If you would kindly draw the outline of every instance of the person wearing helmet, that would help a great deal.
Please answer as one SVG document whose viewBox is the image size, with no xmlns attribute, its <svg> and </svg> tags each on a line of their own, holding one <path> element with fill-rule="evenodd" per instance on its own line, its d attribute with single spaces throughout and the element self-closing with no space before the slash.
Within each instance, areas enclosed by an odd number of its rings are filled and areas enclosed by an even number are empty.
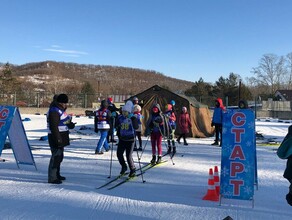
<svg viewBox="0 0 292 220">
<path fill-rule="evenodd" d="M 176 117 L 173 111 L 173 105 L 169 104 L 167 104 L 165 108 L 166 111 L 164 113 L 169 122 L 170 128 L 170 134 L 168 138 L 167 137 L 168 149 L 167 153 L 170 154 L 172 150 L 173 154 L 172 152 L 173 156 L 176 152 L 175 139 L 174 140 L 176 125 Z"/>
</svg>

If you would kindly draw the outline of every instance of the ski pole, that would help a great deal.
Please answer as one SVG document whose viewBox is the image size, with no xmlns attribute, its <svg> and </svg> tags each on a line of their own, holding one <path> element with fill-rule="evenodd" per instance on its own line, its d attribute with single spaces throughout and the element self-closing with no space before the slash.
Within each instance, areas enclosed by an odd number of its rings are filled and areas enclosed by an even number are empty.
<svg viewBox="0 0 292 220">
<path fill-rule="evenodd" d="M 165 143 L 166 149 L 168 149 L 167 142 L 166 144 L 165 139 L 167 141 L 165 138 L 164 134 L 162 132 L 160 127 L 158 126 L 160 132 L 163 138 L 163 142 Z M 171 160 L 173 165 L 175 165 L 175 164 L 171 155 L 169 153 L 169 156 Z"/>
<path fill-rule="evenodd" d="M 147 181 L 144 180 L 143 173 L 141 166 L 141 164 L 138 151 L 135 152 L 137 152 L 137 156 L 140 170 L 141 174 L 142 182 L 144 183 Z M 136 143 L 136 137 L 135 139 L 135 145 Z"/>
<path fill-rule="evenodd" d="M 111 153 L 110 166 L 110 173 L 108 177 L 109 178 L 111 178 L 112 164 L 113 151 L 113 147 L 114 143 L 113 145 L 114 141 L 113 143 L 114 138 L 114 134 L 115 120 L 113 120 L 113 128 L 111 137 L 112 139 Z"/>
<path fill-rule="evenodd" d="M 147 142 L 148 144 L 149 137 L 150 136 L 148 136 L 145 144 L 143 148 L 141 153 L 140 158 L 141 159 L 144 151 L 146 148 Z"/>
<path fill-rule="evenodd" d="M 163 137 L 165 145 L 167 151 L 168 150 L 168 146 L 166 142 L 167 140 L 164 138 Z M 170 153 L 169 156 L 171 160 L 173 165 L 175 165 L 174 160 L 173 162 L 173 158 Z"/>
</svg>

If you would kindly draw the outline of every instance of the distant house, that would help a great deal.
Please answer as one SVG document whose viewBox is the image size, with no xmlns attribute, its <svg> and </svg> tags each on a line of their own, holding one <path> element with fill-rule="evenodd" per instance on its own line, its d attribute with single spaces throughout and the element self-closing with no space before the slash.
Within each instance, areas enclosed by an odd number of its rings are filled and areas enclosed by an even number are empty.
<svg viewBox="0 0 292 220">
<path fill-rule="evenodd" d="M 292 90 L 278 90 L 275 92 L 275 96 L 276 100 L 283 101 L 292 101 Z"/>
</svg>

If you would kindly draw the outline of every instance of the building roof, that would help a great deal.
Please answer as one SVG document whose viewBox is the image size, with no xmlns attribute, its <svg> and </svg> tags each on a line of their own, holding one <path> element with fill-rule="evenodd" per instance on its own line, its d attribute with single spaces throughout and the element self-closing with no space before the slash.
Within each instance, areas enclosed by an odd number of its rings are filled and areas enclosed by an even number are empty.
<svg viewBox="0 0 292 220">
<path fill-rule="evenodd" d="M 280 100 L 283 101 L 292 101 L 292 90 L 277 90 L 275 93 L 275 97 Z"/>
</svg>

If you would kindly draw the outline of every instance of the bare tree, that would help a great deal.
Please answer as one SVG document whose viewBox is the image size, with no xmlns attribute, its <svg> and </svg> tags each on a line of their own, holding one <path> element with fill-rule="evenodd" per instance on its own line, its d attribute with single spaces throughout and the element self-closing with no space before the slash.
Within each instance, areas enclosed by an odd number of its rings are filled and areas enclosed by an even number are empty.
<svg viewBox="0 0 292 220">
<path fill-rule="evenodd" d="M 259 66 L 254 68 L 253 68 L 252 72 L 256 75 L 256 78 L 258 85 L 264 85 L 269 86 L 270 90 L 270 94 L 274 94 L 276 90 L 280 89 L 281 83 L 282 85 L 285 81 L 285 77 L 287 73 L 287 70 L 285 64 L 285 59 L 283 56 L 279 56 L 272 54 L 266 54 L 260 59 L 259 64 Z"/>
</svg>

